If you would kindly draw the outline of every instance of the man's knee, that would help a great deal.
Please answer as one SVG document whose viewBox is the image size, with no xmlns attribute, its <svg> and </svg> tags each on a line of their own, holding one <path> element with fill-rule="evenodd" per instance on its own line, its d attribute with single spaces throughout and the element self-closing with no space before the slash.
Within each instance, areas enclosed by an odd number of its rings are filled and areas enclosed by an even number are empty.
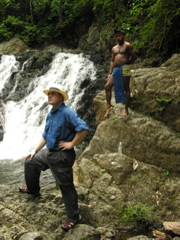
<svg viewBox="0 0 180 240">
<path fill-rule="evenodd" d="M 105 90 L 107 91 L 112 89 L 112 86 L 107 84 L 105 86 Z"/>
<path fill-rule="evenodd" d="M 33 168 L 37 166 L 38 166 L 35 161 L 32 160 L 34 159 L 27 158 L 24 163 L 26 169 L 27 168 Z"/>
<path fill-rule="evenodd" d="M 31 164 L 31 159 L 29 158 L 27 158 L 24 163 L 25 166 L 27 166 Z"/>
</svg>

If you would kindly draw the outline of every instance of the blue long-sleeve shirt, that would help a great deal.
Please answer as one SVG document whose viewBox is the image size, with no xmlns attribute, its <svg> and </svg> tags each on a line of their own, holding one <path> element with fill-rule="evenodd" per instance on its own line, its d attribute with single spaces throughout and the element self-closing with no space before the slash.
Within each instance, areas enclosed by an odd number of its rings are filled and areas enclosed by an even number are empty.
<svg viewBox="0 0 180 240">
<path fill-rule="evenodd" d="M 63 103 L 60 107 L 55 110 L 51 109 L 46 118 L 46 122 L 45 129 L 42 135 L 45 140 L 46 140 L 46 144 L 47 148 L 57 150 L 59 150 L 58 143 L 61 141 L 72 141 L 75 136 L 77 132 L 79 132 L 83 130 L 87 130 L 89 129 L 86 123 L 79 117 L 75 111 L 74 111 L 69 107 L 64 104 Z"/>
</svg>

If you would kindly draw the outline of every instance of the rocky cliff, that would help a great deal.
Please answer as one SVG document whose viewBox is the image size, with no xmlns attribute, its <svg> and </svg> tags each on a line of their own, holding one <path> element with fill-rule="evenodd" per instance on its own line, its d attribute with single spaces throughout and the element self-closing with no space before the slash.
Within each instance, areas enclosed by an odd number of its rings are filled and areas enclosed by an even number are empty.
<svg viewBox="0 0 180 240">
<path fill-rule="evenodd" d="M 156 228 L 161 225 L 163 221 L 179 221 L 180 217 L 179 203 L 180 181 L 179 177 L 180 167 L 180 160 L 179 115 L 180 94 L 179 61 L 179 55 L 175 55 L 159 68 L 141 68 L 134 70 L 131 82 L 132 102 L 132 107 L 128 116 L 120 117 L 121 104 L 115 104 L 113 96 L 112 103 L 114 107 L 108 119 L 103 118 L 105 110 L 105 96 L 101 88 L 97 90 L 98 84 L 103 85 L 103 79 L 97 79 L 97 85 L 92 87 L 95 96 L 92 106 L 95 112 L 96 124 L 92 126 L 93 137 L 84 151 L 78 158 L 74 167 L 75 177 L 75 182 L 79 196 L 79 204 L 83 222 L 67 233 L 63 232 L 60 226 L 66 217 L 62 197 L 49 171 L 41 174 L 42 197 L 34 199 L 30 196 L 23 195 L 18 192 L 18 187 L 23 181 L 23 160 L 13 162 L 1 161 L 0 210 L 0 239 L 33 240 L 31 239 L 58 240 L 67 239 L 72 240 L 89 239 L 93 240 L 114 238 L 120 228 L 136 228 L 143 223 Z M 118 142 L 122 141 L 122 154 L 117 154 Z M 133 216 L 126 210 L 128 206 L 134 212 Z M 128 217 L 132 217 L 131 222 L 127 221 Z"/>
</svg>

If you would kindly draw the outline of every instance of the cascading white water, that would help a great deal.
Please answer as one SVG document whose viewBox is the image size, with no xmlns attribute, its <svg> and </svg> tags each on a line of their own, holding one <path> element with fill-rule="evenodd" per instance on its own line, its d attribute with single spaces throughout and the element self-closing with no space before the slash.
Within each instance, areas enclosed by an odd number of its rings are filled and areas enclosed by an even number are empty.
<svg viewBox="0 0 180 240">
<path fill-rule="evenodd" d="M 18 63 L 13 55 L 9 56 L 2 55 L 1 57 L 0 66 L 0 93 L 4 85 L 7 80 L 11 75 L 11 73 L 19 69 L 19 61 Z"/>
<path fill-rule="evenodd" d="M 0 160 L 7 159 L 16 160 L 25 157 L 32 149 L 40 137 L 44 129 L 44 123 L 45 117 L 50 108 L 51 107 L 45 108 L 43 107 L 47 101 L 47 96 L 42 91 L 49 88 L 53 83 L 57 83 L 63 86 L 63 87 L 68 93 L 69 99 L 65 104 L 76 110 L 76 105 L 83 95 L 83 90 L 80 90 L 79 85 L 87 78 L 93 81 L 96 79 L 96 70 L 93 63 L 88 58 L 84 58 L 82 54 L 59 53 L 55 56 L 50 69 L 46 74 L 36 78 L 33 82 L 30 83 L 28 88 L 30 89 L 33 83 L 33 91 L 19 102 L 10 101 L 6 103 L 4 121 L 4 137 L 2 142 L 0 142 Z M 2 79 L 0 83 L 0 93 L 4 85 L 14 69 L 18 68 L 19 64 L 15 60 L 14 56 L 3 56 L 0 66 L 0 78 Z M 10 64 L 7 66 L 7 62 Z M 27 93 L 28 89 L 26 89 Z"/>
</svg>

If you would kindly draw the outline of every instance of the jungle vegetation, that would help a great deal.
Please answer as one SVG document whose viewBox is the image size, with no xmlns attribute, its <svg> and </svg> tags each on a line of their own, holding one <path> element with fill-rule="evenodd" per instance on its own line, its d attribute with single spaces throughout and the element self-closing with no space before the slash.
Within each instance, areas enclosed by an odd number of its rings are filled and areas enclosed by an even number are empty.
<svg viewBox="0 0 180 240">
<path fill-rule="evenodd" d="M 59 41 L 68 42 L 67 37 L 69 33 L 74 39 L 74 49 L 78 44 L 78 39 L 84 34 L 88 32 L 88 28 L 94 23 L 98 25 L 101 32 L 109 31 L 109 28 L 113 28 L 120 27 L 127 31 L 128 36 L 132 41 L 136 49 L 143 54 L 149 56 L 152 54 L 159 54 L 163 56 L 168 57 L 180 51 L 180 0 L 0 0 L 0 42 L 9 40 L 14 37 L 22 39 L 28 46 Z"/>
</svg>

